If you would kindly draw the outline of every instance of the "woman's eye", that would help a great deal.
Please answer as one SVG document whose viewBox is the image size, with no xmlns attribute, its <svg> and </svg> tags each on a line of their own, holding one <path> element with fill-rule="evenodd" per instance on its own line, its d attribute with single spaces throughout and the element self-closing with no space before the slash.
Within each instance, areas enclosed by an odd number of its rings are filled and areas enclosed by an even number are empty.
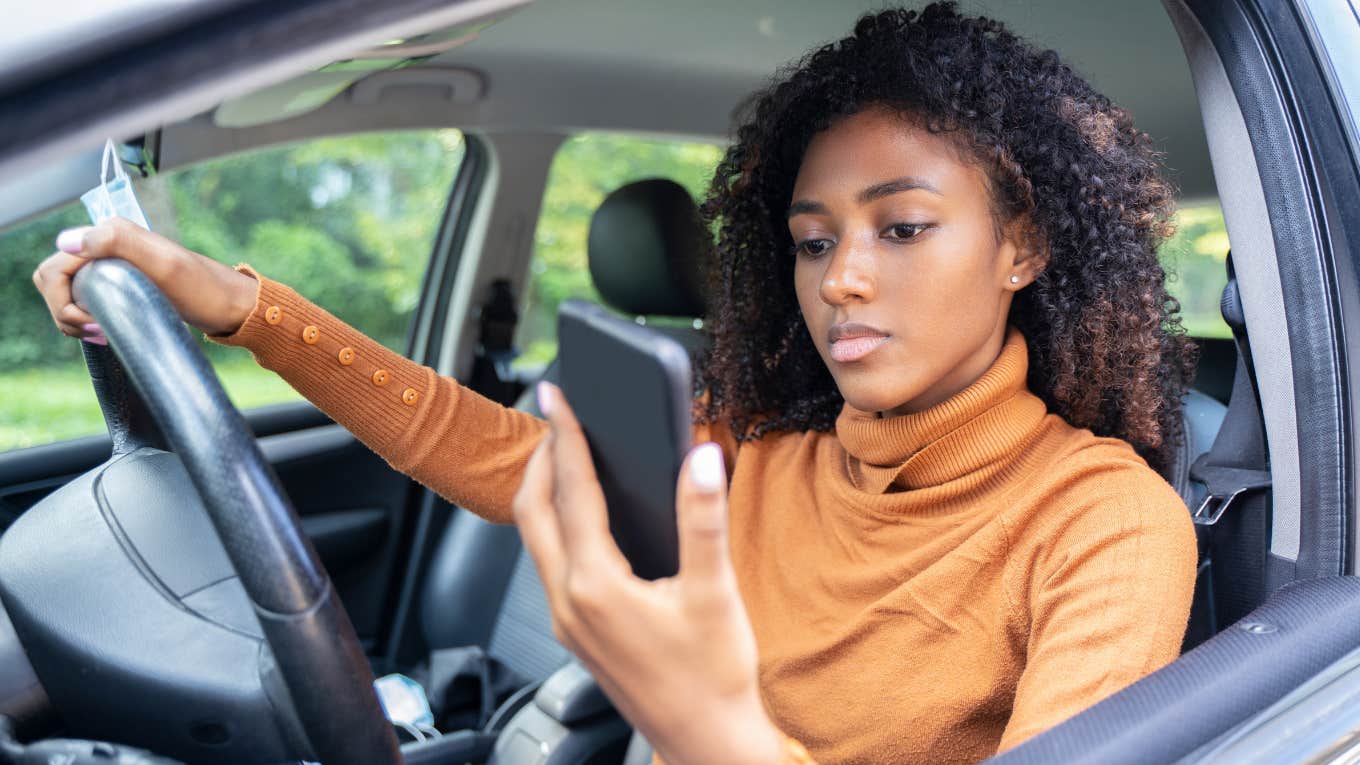
<svg viewBox="0 0 1360 765">
<path fill-rule="evenodd" d="M 924 224 L 893 224 L 884 231 L 884 236 L 889 239 L 904 240 L 909 240 L 914 238 L 924 231 L 928 226 Z"/>
<path fill-rule="evenodd" d="M 795 246 L 795 254 L 811 257 L 816 257 L 826 252 L 831 246 L 831 241 L 826 239 L 810 239 L 799 242 Z"/>
</svg>

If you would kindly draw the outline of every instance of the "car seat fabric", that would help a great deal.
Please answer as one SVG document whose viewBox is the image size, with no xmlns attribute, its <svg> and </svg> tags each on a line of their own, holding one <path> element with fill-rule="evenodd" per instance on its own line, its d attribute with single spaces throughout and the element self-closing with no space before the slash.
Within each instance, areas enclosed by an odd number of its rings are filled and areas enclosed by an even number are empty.
<svg viewBox="0 0 1360 765">
<path fill-rule="evenodd" d="M 1184 425 L 1185 441 L 1183 448 L 1177 451 L 1173 462 L 1164 475 L 1192 510 L 1204 499 L 1205 487 L 1190 477 L 1190 466 L 1198 456 L 1209 451 L 1226 415 L 1226 406 L 1221 402 L 1197 390 L 1191 390 L 1184 396 L 1182 417 Z"/>
</svg>

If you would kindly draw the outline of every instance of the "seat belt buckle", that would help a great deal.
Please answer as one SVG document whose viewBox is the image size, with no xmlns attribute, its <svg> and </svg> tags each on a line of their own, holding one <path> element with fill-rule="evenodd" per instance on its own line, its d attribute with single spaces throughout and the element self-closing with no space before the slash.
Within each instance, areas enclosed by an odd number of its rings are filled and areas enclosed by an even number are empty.
<svg viewBox="0 0 1360 765">
<path fill-rule="evenodd" d="M 1208 494 L 1191 516 L 1193 523 L 1198 526 L 1213 526 L 1218 522 L 1231 504 L 1241 492 L 1240 490 L 1227 495 Z"/>
<path fill-rule="evenodd" d="M 1207 464 L 1212 451 L 1199 457 L 1191 467 L 1190 472 L 1191 478 L 1202 483 L 1206 487 L 1207 494 L 1200 504 L 1191 514 L 1193 523 L 1198 526 L 1214 526 L 1227 510 L 1245 493 L 1269 489 L 1272 483 L 1269 469 L 1263 470 Z"/>
<path fill-rule="evenodd" d="M 1262 489 L 1268 488 L 1269 484 L 1263 485 L 1247 485 L 1235 489 L 1229 493 L 1209 493 L 1197 508 L 1191 514 L 1192 522 L 1198 526 L 1214 526 L 1238 498 L 1245 493 Z"/>
</svg>

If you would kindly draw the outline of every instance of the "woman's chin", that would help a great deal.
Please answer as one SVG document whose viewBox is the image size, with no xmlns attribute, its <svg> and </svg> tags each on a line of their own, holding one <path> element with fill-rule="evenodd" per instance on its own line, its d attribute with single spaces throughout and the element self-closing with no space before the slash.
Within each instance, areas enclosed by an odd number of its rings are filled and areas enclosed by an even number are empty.
<svg viewBox="0 0 1360 765">
<path fill-rule="evenodd" d="M 868 386 L 848 386 L 840 388 L 843 399 L 851 407 L 860 411 L 887 414 L 902 406 L 903 402 L 908 399 L 890 395 L 884 395 L 884 391 L 880 388 L 876 390 Z"/>
</svg>

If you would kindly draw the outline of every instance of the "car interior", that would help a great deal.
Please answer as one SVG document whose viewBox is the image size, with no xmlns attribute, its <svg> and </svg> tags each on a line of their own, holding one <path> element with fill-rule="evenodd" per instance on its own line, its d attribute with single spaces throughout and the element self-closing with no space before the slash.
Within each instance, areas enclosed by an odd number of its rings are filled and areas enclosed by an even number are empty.
<svg viewBox="0 0 1360 765">
<path fill-rule="evenodd" d="M 135 275 L 113 270 L 82 285 L 115 349 L 83 349 L 108 432 L 0 452 L 0 713 L 13 723 L 0 742 L 105 741 L 186 762 L 645 763 L 652 752 L 554 636 L 542 587 L 514 528 L 486 522 L 401 475 L 311 405 L 297 400 L 244 409 L 240 428 L 210 366 Z M 1316 690 L 1360 668 L 1356 585 L 1351 364 L 1343 330 L 1360 302 L 1344 236 L 1358 242 L 1355 165 L 1323 165 L 1319 156 L 1352 156 L 1320 54 L 1331 33 L 1308 12 L 1244 0 L 1166 0 L 1160 3 L 964 2 L 1064 56 L 1156 140 L 1184 202 L 1218 205 L 1228 228 L 1220 301 L 1224 332 L 1202 339 L 1196 383 L 1184 399 L 1185 443 L 1165 475 L 1196 519 L 1201 566 L 1181 660 L 993 761 L 1000 763 L 1075 762 L 1290 761 L 1360 722 Z M 551 352 L 534 365 L 512 365 L 517 323 L 535 289 L 537 226 L 560 151 L 579 135 L 621 135 L 722 148 L 748 95 L 811 48 L 844 35 L 876 3 L 503 0 L 373 3 L 338 4 L 209 2 L 194 11 L 130 7 L 95 30 L 63 29 L 113 41 L 87 53 L 131 85 L 100 88 L 15 45 L 0 57 L 0 107 L 22 117 L 0 127 L 0 232 L 69 204 L 98 180 L 103 137 L 113 136 L 129 173 L 154 177 L 273 147 L 341 136 L 456 128 L 464 151 L 431 232 L 401 351 L 505 404 L 537 413 L 529 385 L 558 374 Z M 691 188 L 645 171 L 608 191 L 590 215 L 588 236 L 570 242 L 601 302 L 702 350 L 703 284 L 710 251 Z M 389 672 L 413 677 L 430 700 L 435 731 L 387 725 L 373 695 L 353 692 Z M 59 102 L 84 92 L 93 116 L 74 126 Z M 324 605 L 303 619 L 292 615 L 302 593 Z M 168 77 L 164 95 L 134 86 Z M 1308 725 L 1278 726 L 1307 712 Z"/>
</svg>

